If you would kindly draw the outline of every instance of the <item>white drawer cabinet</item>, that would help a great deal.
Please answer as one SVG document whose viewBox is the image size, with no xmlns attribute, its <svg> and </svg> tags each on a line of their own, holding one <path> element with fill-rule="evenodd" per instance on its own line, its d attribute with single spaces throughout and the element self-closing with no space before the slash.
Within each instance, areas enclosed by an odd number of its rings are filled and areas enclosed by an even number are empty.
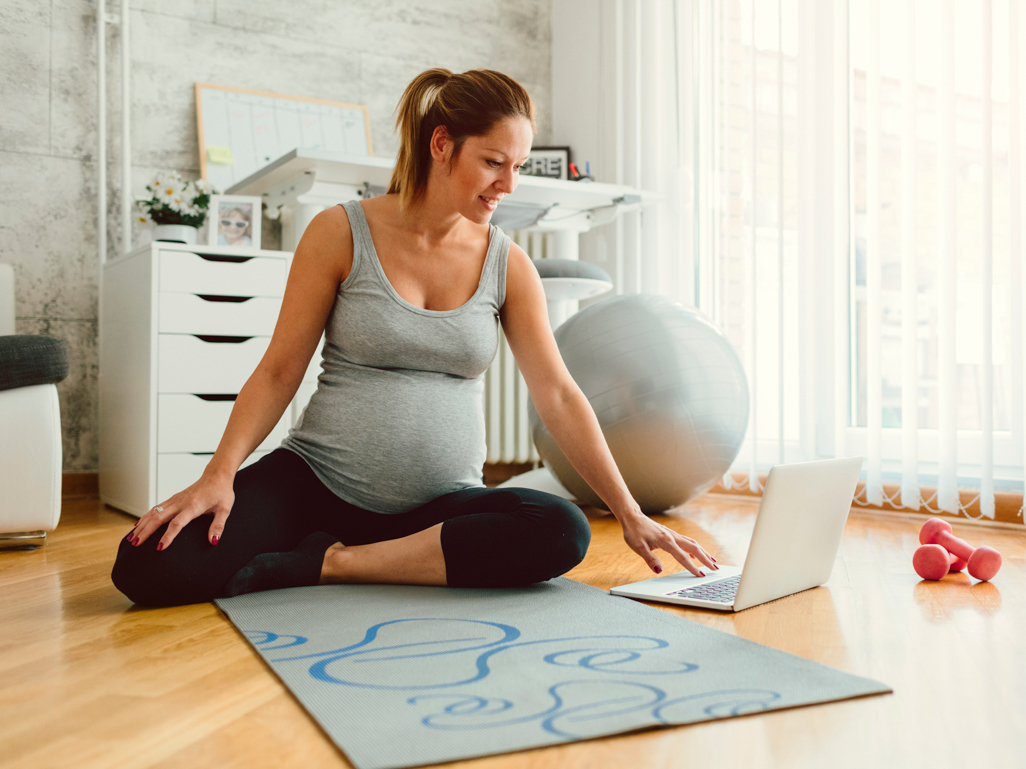
<svg viewBox="0 0 1026 769">
<path fill-rule="evenodd" d="M 234 254 L 214 254 L 211 246 L 201 252 L 168 248 L 171 244 L 161 243 L 159 254 L 159 278 L 161 291 L 192 293 L 210 295 L 259 296 L 283 296 L 288 268 L 287 255 L 278 251 L 279 257 L 254 256 Z M 241 249 L 229 249 L 236 252 Z"/>
<path fill-rule="evenodd" d="M 108 504 L 138 516 L 199 478 L 221 439 L 237 395 L 264 355 L 277 321 L 292 254 L 255 249 L 154 242 L 104 264 L 101 284 L 99 393 L 100 427 L 100 498 Z M 301 409 L 288 408 L 277 425 L 246 461 L 244 467 L 278 446 Z M 315 385 L 321 355 L 315 354 L 297 400 L 304 405 Z"/>
<path fill-rule="evenodd" d="M 201 454 L 179 453 L 159 454 L 157 460 L 157 477 L 156 498 L 160 501 L 165 500 L 187 487 L 197 480 L 202 474 L 213 452 Z M 251 464 L 266 454 L 269 450 L 257 450 L 252 453 L 249 458 L 242 463 L 241 468 Z"/>
<path fill-rule="evenodd" d="M 234 403 L 234 395 L 159 393 L 157 400 L 157 450 L 158 454 L 175 453 L 213 453 L 217 448 L 228 422 Z M 278 424 L 258 447 L 257 451 L 274 449 L 286 435 L 291 422 L 291 412 L 287 409 Z"/>
<path fill-rule="evenodd" d="M 159 333 L 158 338 L 158 371 L 157 392 L 188 393 L 238 393 L 263 356 L 271 336 L 229 337 Z"/>
<path fill-rule="evenodd" d="M 188 293 L 161 292 L 158 301 L 159 312 L 158 331 L 163 334 L 184 334 L 238 336 L 253 334 L 261 336 L 271 336 L 281 305 L 281 299 L 274 297 L 237 297 L 222 295 L 217 296 Z"/>
</svg>

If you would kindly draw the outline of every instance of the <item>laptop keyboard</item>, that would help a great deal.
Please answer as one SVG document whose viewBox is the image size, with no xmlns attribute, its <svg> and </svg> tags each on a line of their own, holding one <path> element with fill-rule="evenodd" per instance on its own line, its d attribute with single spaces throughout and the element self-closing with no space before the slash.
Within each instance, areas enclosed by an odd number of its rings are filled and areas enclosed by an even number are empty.
<svg viewBox="0 0 1026 769">
<path fill-rule="evenodd" d="M 740 580 L 741 574 L 729 578 L 679 590 L 666 594 L 668 595 L 731 604 L 734 600 Z"/>
</svg>

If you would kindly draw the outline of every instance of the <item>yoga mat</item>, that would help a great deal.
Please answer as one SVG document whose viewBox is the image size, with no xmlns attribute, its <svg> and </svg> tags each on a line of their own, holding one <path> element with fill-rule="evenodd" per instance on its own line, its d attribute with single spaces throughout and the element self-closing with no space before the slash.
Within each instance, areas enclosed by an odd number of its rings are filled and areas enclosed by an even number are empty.
<svg viewBox="0 0 1026 769">
<path fill-rule="evenodd" d="M 887 686 L 754 643 L 566 578 L 516 589 L 468 589 L 377 585 L 318 586 L 254 593 L 215 601 L 357 769 L 388 769 L 429 764 L 568 742 L 663 725 L 684 724 L 891 691 Z"/>
</svg>

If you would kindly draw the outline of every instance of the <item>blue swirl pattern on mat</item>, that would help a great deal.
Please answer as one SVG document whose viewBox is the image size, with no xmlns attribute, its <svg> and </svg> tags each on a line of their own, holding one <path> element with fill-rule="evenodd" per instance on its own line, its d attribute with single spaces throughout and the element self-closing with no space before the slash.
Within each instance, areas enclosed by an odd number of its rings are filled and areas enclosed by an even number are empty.
<svg viewBox="0 0 1026 769">
<path fill-rule="evenodd" d="M 781 694 L 761 689 L 737 689 L 694 693 L 670 699 L 664 690 L 649 683 L 627 680 L 623 677 L 682 675 L 699 669 L 695 663 L 679 661 L 654 665 L 641 660 L 645 653 L 670 647 L 666 640 L 647 636 L 603 635 L 522 640 L 520 630 L 507 624 L 468 619 L 408 618 L 371 625 L 358 643 L 321 652 L 295 655 L 310 639 L 265 631 L 246 631 L 247 638 L 275 665 L 291 662 L 309 662 L 309 676 L 328 684 L 375 690 L 421 692 L 405 700 L 411 706 L 436 703 L 443 708 L 420 719 L 424 727 L 437 730 L 482 730 L 536 721 L 545 731 L 568 740 L 591 735 L 583 724 L 626 714 L 644 714 L 662 724 L 679 723 L 683 714 L 697 709 L 711 719 L 766 710 Z M 549 706 L 523 713 L 508 699 L 444 691 L 486 680 L 498 657 L 525 653 L 547 665 L 575 670 L 579 675 L 546 688 Z M 450 657 L 446 665 L 430 664 L 431 658 Z M 601 675 L 580 679 L 584 671 Z M 295 650 L 282 656 L 267 653 Z"/>
<path fill-rule="evenodd" d="M 246 631 L 245 635 L 254 645 L 265 651 L 277 650 L 294 646 L 304 644 L 309 640 L 305 637 L 296 635 L 280 635 L 272 633 L 268 631 Z"/>
</svg>

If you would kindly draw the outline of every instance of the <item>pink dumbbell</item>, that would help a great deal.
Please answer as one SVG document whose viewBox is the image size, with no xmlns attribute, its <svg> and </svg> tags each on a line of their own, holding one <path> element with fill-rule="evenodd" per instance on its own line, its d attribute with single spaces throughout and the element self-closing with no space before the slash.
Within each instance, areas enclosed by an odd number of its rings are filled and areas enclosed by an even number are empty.
<svg viewBox="0 0 1026 769">
<path fill-rule="evenodd" d="M 939 518 L 931 518 L 925 523 L 918 536 L 922 545 L 937 544 L 967 563 L 969 574 L 975 578 L 984 581 L 991 579 L 999 571 L 1002 561 L 1000 553 L 992 548 L 984 546 L 975 549 L 964 541 L 950 534 L 952 530 L 949 523 Z"/>
<path fill-rule="evenodd" d="M 913 558 L 913 565 L 917 574 L 924 579 L 931 580 L 940 580 L 950 571 L 960 571 L 965 565 L 965 561 L 960 559 L 937 544 L 927 544 L 919 547 L 915 552 Z"/>
</svg>

